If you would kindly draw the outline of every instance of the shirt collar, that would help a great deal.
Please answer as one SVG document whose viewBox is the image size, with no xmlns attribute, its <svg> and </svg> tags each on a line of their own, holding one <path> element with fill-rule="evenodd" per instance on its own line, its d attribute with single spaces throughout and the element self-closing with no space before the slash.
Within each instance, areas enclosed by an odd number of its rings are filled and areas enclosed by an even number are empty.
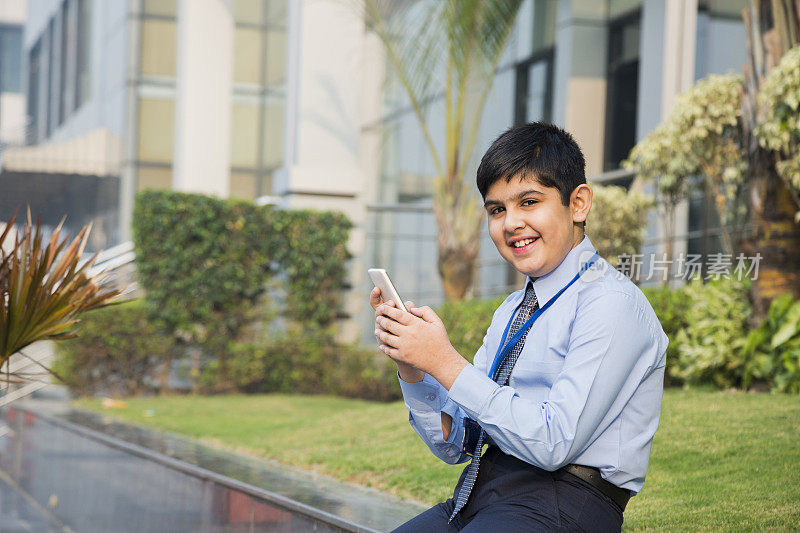
<svg viewBox="0 0 800 533">
<path fill-rule="evenodd" d="M 548 301 L 572 279 L 579 271 L 582 265 L 587 262 L 595 251 L 595 249 L 588 237 L 585 235 L 583 240 L 571 250 L 558 266 L 551 272 L 532 281 L 538 302 L 542 305 Z M 529 276 L 526 280 L 526 285 L 531 279 Z"/>
</svg>

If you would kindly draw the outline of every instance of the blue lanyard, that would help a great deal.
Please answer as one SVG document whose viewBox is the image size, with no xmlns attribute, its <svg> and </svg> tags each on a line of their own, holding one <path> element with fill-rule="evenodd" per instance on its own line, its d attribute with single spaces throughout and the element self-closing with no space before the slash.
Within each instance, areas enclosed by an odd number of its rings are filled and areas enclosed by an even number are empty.
<svg viewBox="0 0 800 533">
<path fill-rule="evenodd" d="M 562 293 L 566 291 L 580 276 L 584 272 L 593 265 L 599 254 L 595 251 L 594 255 L 585 263 L 577 274 L 557 293 L 545 304 L 537 309 L 508 342 L 499 346 L 489 373 L 489 377 L 495 378 L 500 365 L 508 353 L 529 329 L 540 315 L 556 301 Z M 506 339 L 517 312 L 515 309 L 503 333 L 502 340 Z"/>
</svg>

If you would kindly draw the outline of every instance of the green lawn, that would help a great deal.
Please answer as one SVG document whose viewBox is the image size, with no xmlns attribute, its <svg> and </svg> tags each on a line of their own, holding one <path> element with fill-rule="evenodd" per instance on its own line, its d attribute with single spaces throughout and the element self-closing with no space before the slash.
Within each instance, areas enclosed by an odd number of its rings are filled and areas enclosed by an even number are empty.
<svg viewBox="0 0 800 533">
<path fill-rule="evenodd" d="M 625 515 L 626 530 L 687 531 L 800 530 L 800 398 L 795 396 L 722 392 L 668 390 L 665 395 L 660 428 L 655 437 L 646 487 L 629 505 Z M 450 495 L 462 467 L 445 465 L 432 456 L 410 428 L 402 403 L 382 404 L 327 397 L 270 395 L 260 396 L 172 397 L 128 400 L 128 409 L 110 412 L 129 421 L 193 437 L 217 446 L 251 453 L 392 492 L 400 496 L 431 504 Z M 98 400 L 80 400 L 78 406 L 101 410 Z M 153 416 L 146 416 L 146 410 L 154 410 Z"/>
</svg>

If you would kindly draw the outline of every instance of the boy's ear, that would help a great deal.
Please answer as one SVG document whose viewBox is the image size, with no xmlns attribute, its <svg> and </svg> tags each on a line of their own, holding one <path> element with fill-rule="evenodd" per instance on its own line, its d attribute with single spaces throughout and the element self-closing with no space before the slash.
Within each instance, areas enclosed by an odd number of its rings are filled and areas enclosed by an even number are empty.
<svg viewBox="0 0 800 533">
<path fill-rule="evenodd" d="M 590 187 L 586 184 L 581 184 L 572 191 L 570 206 L 572 213 L 573 222 L 579 223 L 585 221 L 591 208 L 592 204 L 593 193 Z"/>
</svg>

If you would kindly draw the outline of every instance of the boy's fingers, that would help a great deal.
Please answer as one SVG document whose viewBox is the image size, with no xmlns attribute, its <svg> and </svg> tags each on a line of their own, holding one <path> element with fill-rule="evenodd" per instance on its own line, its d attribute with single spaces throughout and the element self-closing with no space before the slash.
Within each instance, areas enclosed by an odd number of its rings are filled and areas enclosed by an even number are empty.
<svg viewBox="0 0 800 533">
<path fill-rule="evenodd" d="M 385 330 L 379 329 L 375 329 L 375 335 L 378 340 L 381 344 L 392 346 L 396 346 L 396 342 L 399 338 L 397 336 L 390 333 Z"/>
<path fill-rule="evenodd" d="M 382 305 L 379 309 L 384 316 L 388 317 L 401 324 L 406 325 L 410 323 L 411 319 L 409 314 L 399 309 L 394 307 L 389 307 L 385 308 Z"/>
<path fill-rule="evenodd" d="M 376 321 L 378 328 L 386 331 L 391 333 L 398 336 L 401 332 L 403 325 L 396 321 L 389 318 L 385 317 L 379 317 Z"/>
</svg>

